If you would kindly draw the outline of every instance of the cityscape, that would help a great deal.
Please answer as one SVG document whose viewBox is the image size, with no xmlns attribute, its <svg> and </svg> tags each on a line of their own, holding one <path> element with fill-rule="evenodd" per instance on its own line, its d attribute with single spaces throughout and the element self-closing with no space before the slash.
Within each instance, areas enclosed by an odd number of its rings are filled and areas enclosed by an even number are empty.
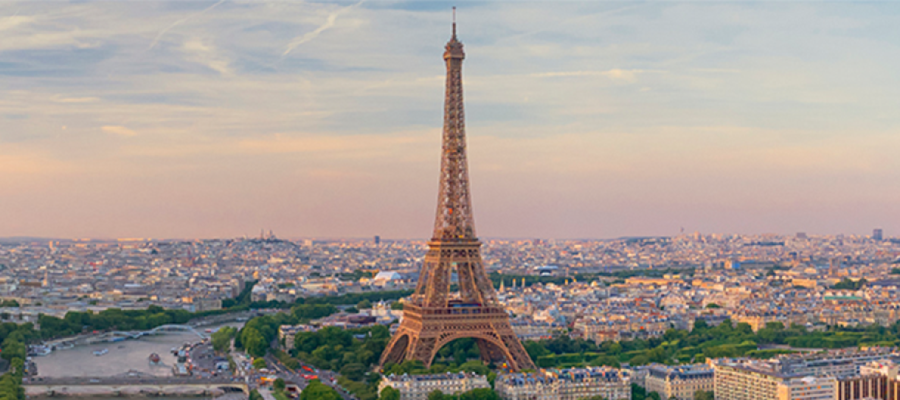
<svg viewBox="0 0 900 400">
<path fill-rule="evenodd" d="M 500 30 L 517 25 L 499 18 L 515 11 L 508 3 L 464 4 L 460 11 L 476 18 L 457 25 L 457 6 L 440 3 L 244 3 L 219 2 L 66 3 L 61 13 L 41 3 L 0 6 L 0 31 L 12 34 L 0 43 L 0 114 L 15 133 L 1 133 L 0 178 L 10 204 L 0 209 L 0 315 L 0 400 L 133 398 L 255 400 L 900 400 L 900 238 L 891 235 L 893 193 L 880 183 L 895 166 L 845 162 L 861 153 L 825 150 L 834 179 L 810 187 L 821 175 L 801 175 L 814 145 L 793 131 L 792 146 L 767 148 L 772 183 L 811 191 L 770 193 L 748 178 L 723 196 L 724 181 L 699 192 L 694 185 L 716 177 L 653 171 L 678 186 L 663 203 L 623 197 L 594 209 L 595 192 L 566 189 L 570 179 L 588 185 L 582 172 L 620 174 L 624 191 L 647 182 L 645 173 L 595 160 L 597 168 L 571 162 L 581 148 L 549 155 L 556 162 L 513 164 L 525 176 L 558 175 L 553 185 L 509 190 L 520 178 L 480 181 L 478 176 L 502 173 L 503 154 L 490 154 L 492 137 L 470 135 L 466 125 L 474 114 L 474 131 L 487 128 L 484 111 L 498 115 L 495 126 L 537 123 L 524 113 L 508 115 L 483 97 L 503 78 L 476 67 L 471 104 L 463 67 L 517 47 L 497 45 L 510 37 L 527 38 L 526 54 L 552 54 L 577 38 L 559 34 L 589 29 L 583 23 L 639 16 L 637 25 L 698 10 L 689 4 L 527 4 L 520 19 L 547 17 L 547 30 L 510 35 L 462 27 L 486 22 Z M 310 58 L 320 37 L 378 27 L 370 36 L 334 41 L 379 47 L 398 20 L 447 33 L 441 59 L 444 65 L 442 129 L 424 128 L 431 139 L 339 133 L 370 128 L 363 120 L 320 109 L 310 90 L 329 74 L 358 77 L 380 68 L 331 64 Z M 102 70 L 97 97 L 53 97 L 56 104 L 105 104 L 110 114 L 92 122 L 73 110 L 48 112 L 45 119 L 70 118 L 73 134 L 96 146 L 108 139 L 136 140 L 128 145 L 104 145 L 116 160 L 85 154 L 42 158 L 66 141 L 63 134 L 34 139 L 31 100 L 14 110 L 15 99 L 49 88 L 78 87 Z M 816 23 L 842 28 L 839 38 L 867 37 L 896 21 L 883 17 L 872 27 L 834 15 L 898 10 L 891 5 L 713 5 L 701 25 L 723 14 L 813 15 Z M 375 145 L 379 138 L 433 149 L 438 194 L 432 231 L 401 239 L 422 213 L 405 202 L 433 189 L 408 173 L 424 152 L 391 153 Z M 265 125 L 258 115 L 294 115 L 271 107 L 282 82 L 261 90 L 236 78 L 295 69 L 307 96 L 301 116 L 322 123 L 309 125 L 294 116 Z M 646 67 L 625 70 L 522 73 L 519 79 L 604 78 L 629 86 L 642 75 L 667 75 L 673 61 L 647 62 L 665 50 L 648 46 L 630 60 Z M 167 74 L 189 89 L 200 75 L 213 77 L 194 99 L 137 89 L 115 79 L 122 58 L 149 62 L 136 76 Z M 350 172 L 325 164 L 394 159 L 399 153 L 404 189 L 382 188 L 374 173 Z M 675 60 L 732 60 L 738 46 L 754 47 L 735 31 L 711 29 L 697 43 L 724 45 Z M 314 173 L 297 168 L 293 176 L 315 177 L 318 187 L 291 186 L 278 168 L 257 175 L 253 169 L 284 154 L 307 156 Z M 225 19 L 248 36 L 266 34 L 257 52 L 219 51 L 212 35 Z M 300 10 L 326 18 L 318 27 L 279 45 L 277 61 L 270 45 Z M 76 64 L 107 50 L 91 74 L 52 69 L 51 52 L 74 44 L 75 50 L 60 59 Z M 331 94 L 348 101 L 398 84 L 390 79 L 341 83 L 354 94 Z M 623 234 L 575 238 L 603 218 Z M 730 181 L 741 179 L 724 165 L 761 153 L 727 152 L 717 157 Z M 586 45 L 556 61 L 621 51 L 613 44 L 600 50 Z M 672 225 L 754 227 L 743 233 L 712 233 Z M 224 234 L 249 222 L 276 224 L 252 236 Z M 127 31 L 143 52 L 101 43 Z M 538 235 L 514 227 L 523 220 L 551 233 L 569 224 L 569 235 Z M 589 103 L 589 116 L 627 114 L 627 110 Z M 292 125 L 332 132 L 316 138 L 281 131 Z M 808 110 L 780 99 L 777 106 L 799 122 Z M 228 107 L 203 101 L 221 101 L 237 86 L 248 94 Z M 487 200 L 484 232 L 474 210 L 483 189 Z M 224 125 L 210 125 L 201 108 L 215 104 Z M 219 234 L 149 238 L 169 229 Z M 670 117 L 650 112 L 637 120 L 608 118 L 608 124 L 639 124 L 638 120 Z M 59 197 L 46 197 L 43 178 L 59 181 Z M 888 133 L 898 125 L 889 112 L 875 118 Z M 307 234 L 298 235 L 294 211 L 308 215 Z M 501 146 L 514 152 L 530 133 L 524 131 Z M 161 174 L 130 169 L 152 158 Z M 593 97 L 572 89 L 554 89 L 581 102 Z M 94 188 L 68 186 L 66 180 L 108 182 Z M 161 29 L 134 30 L 138 22 L 165 21 Z M 744 74 L 723 64 L 702 73 Z M 655 145 L 646 142 L 634 154 L 652 158 Z M 680 210 L 657 221 L 660 203 Z M 547 129 L 596 121 L 584 116 L 577 122 L 540 125 Z M 712 103 L 687 96 L 684 103 L 703 109 Z M 144 141 L 148 134 L 173 146 L 163 149 Z M 296 188 L 310 195 L 295 205 L 290 199 Z M 757 223 L 768 221 L 777 233 L 760 233 Z M 716 151 L 706 148 L 691 155 L 701 161 Z M 183 178 L 205 195 L 178 188 Z M 79 27 L 55 37 L 86 18 L 87 35 Z M 120 237 L 117 233 L 143 231 L 145 237 Z M 844 102 L 823 96 L 808 104 Z M 412 56 L 398 63 L 423 68 Z M 385 201 L 383 215 L 367 207 Z M 436 87 L 434 78 L 409 80 Z M 552 36 L 557 46 L 535 45 Z M 205 66 L 191 72 L 182 61 Z M 230 148 L 210 144 L 235 139 Z M 428 57 L 438 60 L 437 42 Z M 252 193 L 243 199 L 233 187 Z"/>
</svg>

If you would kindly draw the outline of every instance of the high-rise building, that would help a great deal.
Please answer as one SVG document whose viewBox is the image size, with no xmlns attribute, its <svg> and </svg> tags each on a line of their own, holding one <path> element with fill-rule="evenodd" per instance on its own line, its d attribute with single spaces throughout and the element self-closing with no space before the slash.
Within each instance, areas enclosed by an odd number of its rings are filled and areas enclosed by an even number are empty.
<svg viewBox="0 0 900 400">
<path fill-rule="evenodd" d="M 883 230 L 879 228 L 877 228 L 873 230 L 872 239 L 876 241 L 882 241 L 883 239 Z"/>
<path fill-rule="evenodd" d="M 380 236 L 376 235 L 375 237 L 374 235 L 374 243 L 375 245 L 379 245 L 381 241 L 381 240 Z"/>
<path fill-rule="evenodd" d="M 466 337 L 475 339 L 483 359 L 488 362 L 505 363 L 512 371 L 536 367 L 511 327 L 508 314 L 498 299 L 492 283 L 485 271 L 480 251 L 481 243 L 475 233 L 468 176 L 462 79 L 463 45 L 457 38 L 454 8 L 453 32 L 443 55 L 447 71 L 445 92 L 441 166 L 438 202 L 433 235 L 420 272 L 416 290 L 404 305 L 402 322 L 382 354 L 381 365 L 391 362 L 397 363 L 407 360 L 419 360 L 429 367 L 437 352 L 446 344 L 456 339 Z M 455 276 L 458 292 L 450 293 L 451 279 Z"/>
</svg>

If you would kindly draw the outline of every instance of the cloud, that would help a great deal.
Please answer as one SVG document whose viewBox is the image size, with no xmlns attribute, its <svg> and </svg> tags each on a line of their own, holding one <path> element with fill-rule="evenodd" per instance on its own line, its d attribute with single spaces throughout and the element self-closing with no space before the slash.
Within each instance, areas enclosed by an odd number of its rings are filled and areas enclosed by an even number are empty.
<svg viewBox="0 0 900 400">
<path fill-rule="evenodd" d="M 100 99 L 96 97 L 65 97 L 58 95 L 53 97 L 52 101 L 59 103 L 90 103 L 100 101 Z"/>
<path fill-rule="evenodd" d="M 21 16 L 15 15 L 12 16 L 0 18 L 0 31 L 9 30 L 17 27 L 21 25 L 29 24 L 35 21 L 35 17 L 25 16 Z"/>
<path fill-rule="evenodd" d="M 193 56 L 192 61 L 205 65 L 223 75 L 232 75 L 229 60 L 219 54 L 217 50 L 213 45 L 207 44 L 196 37 L 185 42 L 182 47 L 182 51 Z"/>
<path fill-rule="evenodd" d="M 573 71 L 551 72 L 529 74 L 530 77 L 541 78 L 570 77 L 600 76 L 615 80 L 619 80 L 629 82 L 635 82 L 637 74 L 647 72 L 642 70 L 633 70 L 612 69 L 604 71 Z"/>
<path fill-rule="evenodd" d="M 230 199 L 205 208 L 179 202 L 184 211 L 234 215 L 258 206 L 259 197 L 242 202 L 223 195 L 237 186 L 234 179 L 208 180 L 231 170 L 269 195 L 273 215 L 301 211 L 312 216 L 285 229 L 299 235 L 349 235 L 360 230 L 383 231 L 384 227 L 363 218 L 341 229 L 328 217 L 351 214 L 372 198 L 395 199 L 409 194 L 426 198 L 424 224 L 431 217 L 439 151 L 444 78 L 441 54 L 449 32 L 449 7 L 439 5 L 366 3 L 354 10 L 349 2 L 206 2 L 198 6 L 179 2 L 30 2 L 0 7 L 0 122 L 0 171 L 39 171 L 46 160 L 57 161 L 70 175 L 47 173 L 39 180 L 8 172 L 0 178 L 51 192 L 63 185 L 92 212 L 106 211 L 91 197 L 117 199 L 123 215 L 121 223 L 93 225 L 73 216 L 69 229 L 33 205 L 46 198 L 22 194 L 21 208 L 0 210 L 4 233 L 35 223 L 40 234 L 194 235 L 192 225 L 141 202 L 154 196 L 134 196 L 135 203 L 118 200 L 114 187 L 130 193 L 144 186 L 162 198 L 193 193 L 199 181 L 207 182 L 203 192 Z M 535 218 L 502 218 L 509 191 L 529 187 L 519 198 L 582 216 L 603 216 L 606 211 L 660 220 L 639 225 L 569 222 L 544 235 L 612 235 L 657 232 L 683 211 L 671 208 L 652 214 L 669 199 L 732 205 L 737 214 L 756 201 L 763 207 L 786 195 L 809 200 L 809 206 L 785 212 L 816 208 L 820 192 L 857 193 L 858 207 L 877 215 L 893 209 L 875 204 L 900 192 L 889 184 L 900 176 L 900 162 L 889 152 L 898 143 L 884 139 L 899 128 L 900 78 L 891 67 L 900 61 L 900 53 L 884 41 L 894 30 L 890 13 L 841 12 L 857 5 L 806 3 L 747 7 L 730 3 L 654 3 L 611 14 L 603 10 L 616 6 L 603 2 L 489 2 L 462 6 L 461 31 L 468 55 L 464 69 L 473 184 L 478 206 L 486 205 L 484 232 L 525 234 L 556 226 Z M 294 198 L 285 182 L 297 182 L 298 198 L 321 192 L 320 209 L 276 203 Z M 737 230 L 733 217 L 698 216 L 690 218 L 719 230 Z M 361 175 L 387 180 L 361 179 L 338 191 L 337 177 Z M 729 26 L 749 26 L 747 33 L 718 40 Z M 167 228 L 158 230 L 134 217 L 142 211 Z M 152 174 L 157 184 L 135 186 L 133 175 Z M 393 218 L 405 227 L 405 212 L 417 202 L 409 200 Z M 427 232 L 427 228 L 395 230 L 405 236 Z M 233 232 L 220 226 L 204 232 L 219 236 Z M 608 199 L 643 200 L 617 207 Z M 26 149 L 37 155 L 26 160 L 15 156 Z M 775 220 L 768 229 L 794 229 Z M 71 205 L 59 201 L 60 214 L 70 213 Z M 831 23 L 838 16 L 856 23 Z M 364 209 L 374 215 L 382 210 L 374 206 Z M 93 182 L 111 183 L 86 189 Z"/>
<path fill-rule="evenodd" d="M 367 157 L 392 153 L 398 149 L 417 149 L 429 144 L 436 135 L 426 136 L 419 133 L 407 133 L 388 135 L 349 135 L 345 136 L 323 135 L 310 135 L 299 137 L 277 134 L 259 138 L 247 139 L 239 141 L 236 147 L 238 151 L 250 154 L 279 154 L 286 153 L 335 154 L 341 157 L 349 156 L 354 158 Z"/>
<path fill-rule="evenodd" d="M 325 22 L 314 30 L 291 40 L 284 52 L 282 53 L 282 57 L 287 55 L 297 47 L 314 39 L 326 30 L 334 26 L 339 15 L 356 7 L 363 3 L 363 0 L 353 5 L 341 8 L 329 14 Z"/>
<path fill-rule="evenodd" d="M 122 126 L 103 126 L 101 129 L 105 132 L 120 136 L 129 137 L 138 136 L 137 132 Z"/>
<path fill-rule="evenodd" d="M 198 12 L 178 20 L 160 31 L 151 43 L 148 49 L 152 49 L 158 42 L 168 31 L 177 26 L 191 19 L 199 16 L 213 9 L 223 3 L 226 0 L 220 0 L 220 1 Z"/>
</svg>

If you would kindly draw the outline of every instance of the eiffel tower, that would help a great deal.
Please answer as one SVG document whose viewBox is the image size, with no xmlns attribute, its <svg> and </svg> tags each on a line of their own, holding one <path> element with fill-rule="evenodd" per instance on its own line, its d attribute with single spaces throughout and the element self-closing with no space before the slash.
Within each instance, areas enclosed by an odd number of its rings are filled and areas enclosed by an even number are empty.
<svg viewBox="0 0 900 400">
<path fill-rule="evenodd" d="M 429 368 L 435 355 L 444 345 L 458 338 L 474 338 L 485 362 L 506 362 L 508 367 L 514 371 L 536 368 L 512 329 L 505 308 L 499 302 L 491 282 L 484 269 L 480 252 L 481 242 L 476 238 L 472 211 L 467 168 L 462 81 L 463 44 L 457 39 L 454 7 L 453 35 L 445 47 L 444 58 L 447 70 L 445 94 L 443 137 L 439 197 L 433 236 L 421 270 L 416 290 L 404 307 L 402 323 L 381 356 L 380 366 L 390 362 L 399 363 L 406 360 L 419 360 Z M 450 293 L 451 277 L 455 273 L 457 277 L 458 293 Z"/>
</svg>

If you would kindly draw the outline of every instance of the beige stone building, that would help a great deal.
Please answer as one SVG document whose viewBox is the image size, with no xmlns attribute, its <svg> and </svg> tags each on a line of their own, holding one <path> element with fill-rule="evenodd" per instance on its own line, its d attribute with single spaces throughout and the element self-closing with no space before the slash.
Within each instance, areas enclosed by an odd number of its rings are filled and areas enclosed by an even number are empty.
<svg viewBox="0 0 900 400">
<path fill-rule="evenodd" d="M 505 400 L 577 400 L 599 396 L 609 400 L 631 400 L 631 376 L 628 371 L 607 367 L 590 367 L 559 370 L 548 370 L 541 373 L 522 373 L 501 375 L 495 382 L 495 389 L 500 397 Z"/>
<path fill-rule="evenodd" d="M 559 383 L 556 378 L 539 373 L 519 373 L 515 374 L 507 374 L 499 376 L 495 382 L 495 390 L 501 399 L 508 400 L 555 400 L 559 399 Z"/>
<path fill-rule="evenodd" d="M 658 392 L 662 399 L 675 398 L 679 400 L 693 400 L 696 391 L 714 391 L 714 371 L 712 367 L 706 364 L 699 364 L 675 366 L 669 366 L 658 364 L 649 365 L 644 382 L 647 392 Z"/>
<path fill-rule="evenodd" d="M 809 377 L 787 379 L 778 384 L 778 395 L 777 400 L 835 400 L 837 381 L 833 376 L 819 377 L 807 376 Z"/>
<path fill-rule="evenodd" d="M 447 373 L 443 374 L 421 375 L 392 375 L 383 377 L 378 389 L 379 394 L 386 387 L 392 387 L 400 392 L 400 400 L 426 400 L 429 393 L 438 390 L 447 395 L 457 394 L 480 388 L 489 388 L 490 386 L 485 376 L 472 373 Z"/>
<path fill-rule="evenodd" d="M 716 400 L 775 400 L 778 396 L 778 385 L 785 379 L 776 370 L 762 363 L 742 362 L 733 362 L 726 360 L 718 360 L 713 363 L 714 371 L 714 389 Z"/>
<path fill-rule="evenodd" d="M 838 387 L 836 378 L 832 376 L 811 376 L 789 375 L 780 372 L 776 364 L 760 361 L 740 361 L 718 360 L 714 362 L 715 378 L 715 396 L 717 400 L 835 400 Z"/>
</svg>

